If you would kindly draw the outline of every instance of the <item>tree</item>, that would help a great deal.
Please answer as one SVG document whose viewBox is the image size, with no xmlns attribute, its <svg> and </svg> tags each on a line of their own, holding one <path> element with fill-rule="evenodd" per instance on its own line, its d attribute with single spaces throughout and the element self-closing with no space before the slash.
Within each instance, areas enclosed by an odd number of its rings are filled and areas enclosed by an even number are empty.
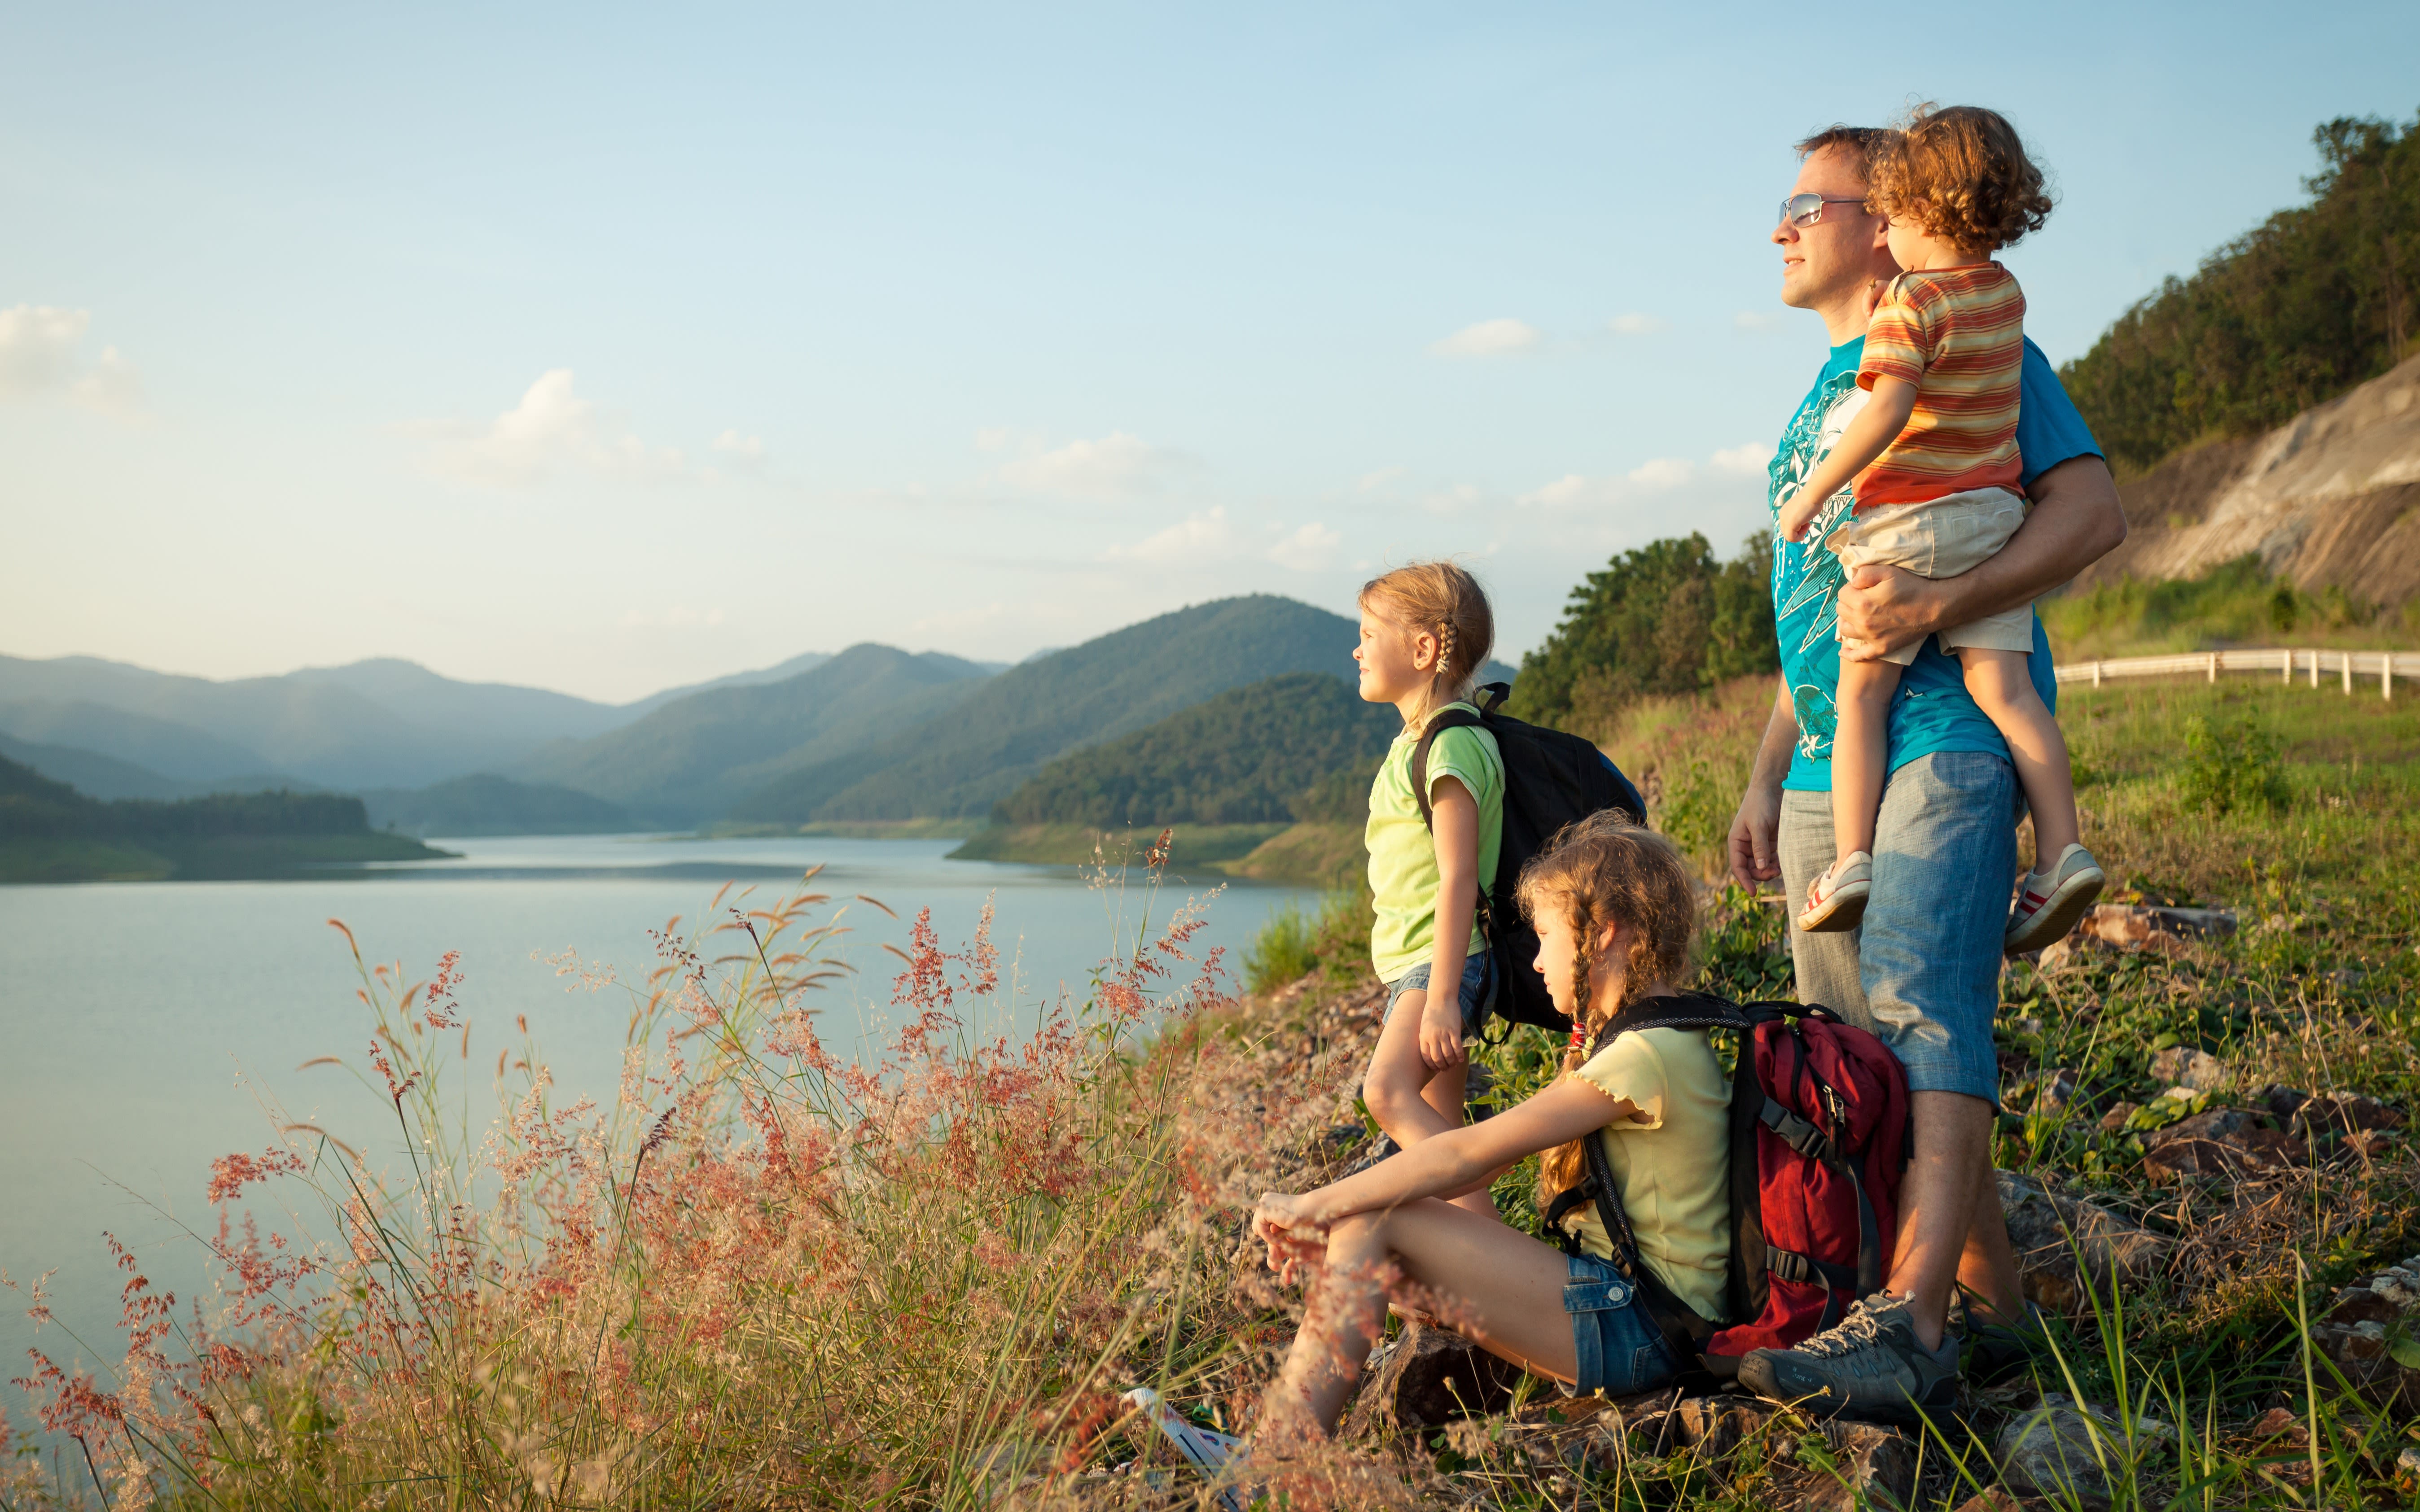
<svg viewBox="0 0 2420 1512">
<path fill-rule="evenodd" d="M 1641 695 L 1693 693 L 1729 678 L 1778 669 L 1770 589 L 1770 540 L 1761 532 L 1750 537 L 1741 557 L 1728 563 L 1717 562 L 1702 534 L 1660 540 L 1616 557 L 1573 590 L 1561 621 L 1544 644 L 1525 657 L 1515 686 L 1512 711 L 1530 720 L 1569 728 L 1596 727 Z"/>
</svg>

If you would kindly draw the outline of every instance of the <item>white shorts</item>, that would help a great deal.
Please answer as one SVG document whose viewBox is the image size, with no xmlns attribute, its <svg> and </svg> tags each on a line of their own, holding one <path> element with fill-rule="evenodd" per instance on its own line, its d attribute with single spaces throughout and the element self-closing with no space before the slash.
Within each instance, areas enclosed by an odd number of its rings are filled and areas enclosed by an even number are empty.
<svg viewBox="0 0 2420 1512">
<path fill-rule="evenodd" d="M 1878 505 L 1854 513 L 1824 541 L 1848 572 L 1866 564 L 1895 566 L 1928 579 L 1958 576 L 1998 553 L 2024 521 L 2025 500 L 2012 491 L 1996 487 L 1965 491 L 1921 502 Z M 1959 647 L 2030 653 L 2033 646 L 2033 607 L 2028 603 L 1937 633 L 1944 653 L 1953 655 Z M 1918 640 L 1883 658 L 1901 666 L 1910 665 L 1923 643 Z"/>
</svg>

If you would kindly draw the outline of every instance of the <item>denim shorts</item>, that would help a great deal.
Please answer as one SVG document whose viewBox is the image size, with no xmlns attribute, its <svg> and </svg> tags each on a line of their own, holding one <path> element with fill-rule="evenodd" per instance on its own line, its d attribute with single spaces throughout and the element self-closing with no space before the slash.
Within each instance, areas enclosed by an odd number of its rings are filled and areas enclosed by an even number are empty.
<svg viewBox="0 0 2420 1512">
<path fill-rule="evenodd" d="M 1572 1323 L 1576 1361 L 1576 1383 L 1566 1394 L 1621 1396 L 1648 1389 L 1675 1373 L 1676 1365 L 1654 1320 L 1640 1303 L 1634 1285 L 1609 1261 L 1583 1254 L 1567 1257 L 1569 1275 L 1562 1297 Z"/>
<path fill-rule="evenodd" d="M 1872 890 L 1859 928 L 1838 933 L 1790 932 L 1799 1001 L 1825 1005 L 1881 1038 L 1902 1061 L 1912 1091 L 1953 1091 L 1998 1104 L 1998 1065 L 1993 1041 L 2006 922 L 2016 866 L 2015 827 L 2020 794 L 2011 764 L 1996 753 L 1950 751 L 1916 757 L 1889 774 L 1877 820 Z M 1776 845 L 1791 908 L 1802 903 L 1809 884 L 1837 856 L 1829 794 L 1784 791 Z"/>
<path fill-rule="evenodd" d="M 1464 1039 L 1479 1037 L 1489 1009 L 1489 954 L 1483 949 L 1467 957 L 1462 973 L 1460 999 L 1463 1021 Z M 1428 990 L 1432 966 L 1424 961 L 1411 967 L 1404 975 L 1388 985 L 1388 995 L 1385 1017 L 1390 1017 L 1399 999 L 1409 992 Z"/>
</svg>

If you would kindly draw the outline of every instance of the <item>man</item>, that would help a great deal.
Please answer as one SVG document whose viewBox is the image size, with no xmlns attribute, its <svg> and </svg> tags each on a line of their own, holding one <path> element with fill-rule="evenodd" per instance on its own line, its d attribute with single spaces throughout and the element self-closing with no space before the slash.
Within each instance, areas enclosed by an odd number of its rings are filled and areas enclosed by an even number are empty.
<svg viewBox="0 0 2420 1512">
<path fill-rule="evenodd" d="M 1841 1324 L 1791 1350 L 1755 1351 L 1741 1365 L 1742 1381 L 1770 1396 L 1884 1416 L 1949 1404 L 1958 1389 L 1958 1340 L 1947 1331 L 1948 1304 L 1961 1285 L 1980 1299 L 1974 1324 L 2015 1323 L 2023 1304 L 1989 1158 L 1998 1088 L 1993 1033 L 2004 928 L 2016 865 L 2014 825 L 2021 795 L 2003 739 L 1965 691 L 1957 662 L 1930 641 L 1904 673 L 1890 712 L 1886 784 L 1877 827 L 1872 891 L 1861 928 L 1850 933 L 1791 933 L 1799 995 L 1875 1030 L 1908 1068 L 1914 1133 L 1893 1262 L 1884 1291 L 1858 1303 Z M 1729 839 L 1732 873 L 1748 887 L 1780 874 L 1792 906 L 1833 858 L 1829 754 L 1839 656 L 1870 658 L 1949 626 L 2027 602 L 2071 578 L 2123 540 L 2126 524 L 2100 450 L 2039 350 L 2026 342 L 2018 435 L 2031 515 L 2004 550 L 1962 577 L 1926 580 L 1893 567 L 1863 567 L 1850 579 L 1819 543 L 1775 540 L 1774 593 L 1782 662 L 1781 689 Z M 1800 144 L 1802 167 L 1773 240 L 1783 252 L 1782 301 L 1823 318 L 1833 351 L 1781 441 L 1772 471 L 1773 498 L 1785 497 L 1829 448 L 1866 397 L 1854 381 L 1873 288 L 1899 271 L 1885 244 L 1886 220 L 1865 210 L 1867 164 L 1881 132 L 1838 126 Z M 2046 640 L 2037 620 L 2030 673 L 2047 702 L 2055 698 Z"/>
</svg>

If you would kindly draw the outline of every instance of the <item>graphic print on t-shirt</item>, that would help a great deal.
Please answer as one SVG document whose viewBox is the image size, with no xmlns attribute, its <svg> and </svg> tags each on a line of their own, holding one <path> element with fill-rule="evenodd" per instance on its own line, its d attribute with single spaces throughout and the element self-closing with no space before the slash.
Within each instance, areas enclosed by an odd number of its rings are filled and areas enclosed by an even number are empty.
<svg viewBox="0 0 2420 1512">
<path fill-rule="evenodd" d="M 1800 671 L 1808 663 L 1837 654 L 1837 597 L 1846 579 L 1838 558 L 1821 544 L 1854 509 L 1854 492 L 1845 486 L 1819 509 L 1801 542 L 1790 542 L 1778 531 L 1780 504 L 1827 455 L 1869 396 L 1857 384 L 1854 363 L 1846 370 L 1827 375 L 1793 418 L 1769 467 L 1769 504 L 1774 512 L 1773 594 L 1785 672 L 1792 672 L 1791 687 L 1800 754 L 1810 761 L 1828 761 L 1838 724 L 1831 687 Z"/>
</svg>

